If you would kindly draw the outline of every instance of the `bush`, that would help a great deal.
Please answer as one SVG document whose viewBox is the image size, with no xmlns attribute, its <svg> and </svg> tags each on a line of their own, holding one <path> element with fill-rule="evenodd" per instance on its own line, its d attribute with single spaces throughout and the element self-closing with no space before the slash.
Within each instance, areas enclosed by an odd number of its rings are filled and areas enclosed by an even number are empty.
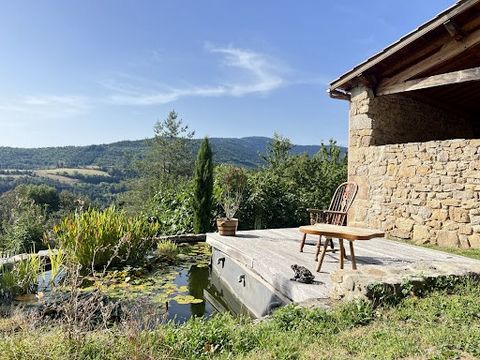
<svg viewBox="0 0 480 360">
<path fill-rule="evenodd" d="M 5 297 L 9 298 L 18 295 L 35 293 L 38 287 L 38 279 L 40 275 L 44 270 L 44 265 L 40 257 L 34 255 L 24 260 L 14 263 L 11 268 L 7 268 L 7 266 L 0 266 L 0 298 Z"/>
<path fill-rule="evenodd" d="M 46 218 L 45 213 L 38 205 L 30 204 L 31 205 L 11 210 L 10 220 L 3 222 L 3 234 L 0 233 L 0 250 L 2 251 L 15 253 L 28 252 L 34 248 L 37 249 L 41 249 L 45 248 L 45 244 L 43 242 L 43 237 L 46 227 Z"/>
<path fill-rule="evenodd" d="M 155 218 L 158 223 L 158 233 L 164 235 L 175 235 L 193 232 L 193 220 L 194 216 L 193 203 L 193 187 L 191 182 L 180 182 L 175 186 L 163 186 L 158 190 L 149 203 L 146 211 L 150 217 Z"/>
<path fill-rule="evenodd" d="M 124 211 L 120 211 L 112 206 L 103 211 L 90 209 L 82 213 L 76 213 L 68 216 L 52 229 L 59 243 L 60 248 L 64 250 L 67 260 L 88 267 L 94 267 L 105 266 L 109 264 L 116 264 L 143 259 L 145 253 L 151 245 L 147 238 L 156 235 L 159 225 L 150 223 L 139 217 L 128 217 Z"/>
<path fill-rule="evenodd" d="M 245 199 L 240 209 L 238 217 L 240 221 L 239 225 L 242 229 L 293 227 L 308 223 L 307 207 L 323 209 L 327 208 L 336 188 L 347 179 L 347 167 L 346 158 L 341 155 L 340 150 L 332 140 L 328 147 L 322 144 L 321 150 L 313 158 L 306 155 L 284 155 L 285 149 L 275 156 L 270 153 L 269 157 L 276 160 L 271 160 L 268 166 L 258 171 L 249 172 Z"/>
<path fill-rule="evenodd" d="M 162 260 L 166 260 L 171 262 L 174 261 L 179 252 L 178 247 L 176 244 L 171 241 L 165 240 L 158 242 L 156 252 L 158 257 L 162 259 Z"/>
</svg>

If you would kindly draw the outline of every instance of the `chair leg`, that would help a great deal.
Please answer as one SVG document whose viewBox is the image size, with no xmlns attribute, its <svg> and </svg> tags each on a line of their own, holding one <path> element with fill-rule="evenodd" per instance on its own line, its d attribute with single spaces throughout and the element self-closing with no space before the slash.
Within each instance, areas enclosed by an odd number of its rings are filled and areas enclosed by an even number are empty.
<svg viewBox="0 0 480 360">
<path fill-rule="evenodd" d="M 339 239 L 341 242 L 341 246 L 343 249 L 343 255 L 344 259 L 348 259 L 348 257 L 347 257 L 343 241 L 343 239 Z"/>
<path fill-rule="evenodd" d="M 357 270 L 356 260 L 355 256 L 354 249 L 353 241 L 349 241 L 351 257 L 352 267 L 353 270 Z"/>
<path fill-rule="evenodd" d="M 305 232 L 302 236 L 300 243 L 300 252 L 303 252 L 303 250 L 305 243 L 307 234 Z"/>
<path fill-rule="evenodd" d="M 331 242 L 332 240 L 327 238 L 325 241 L 322 252 L 320 259 L 318 263 L 316 271 L 319 272 L 320 272 L 324 259 L 327 249 L 330 240 Z"/>
</svg>

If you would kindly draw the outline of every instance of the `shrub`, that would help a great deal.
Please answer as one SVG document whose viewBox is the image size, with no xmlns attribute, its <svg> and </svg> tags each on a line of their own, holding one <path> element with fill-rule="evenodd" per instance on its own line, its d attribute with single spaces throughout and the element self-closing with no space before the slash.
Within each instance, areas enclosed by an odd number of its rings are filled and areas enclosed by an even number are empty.
<svg viewBox="0 0 480 360">
<path fill-rule="evenodd" d="M 53 231 L 59 243 L 60 248 L 64 250 L 67 260 L 85 266 L 99 267 L 142 259 L 150 244 L 147 238 L 155 235 L 159 225 L 150 223 L 139 217 L 128 217 L 124 211 L 120 211 L 112 206 L 103 211 L 98 211 L 94 209 L 90 209 L 82 213 L 76 213 L 68 216 L 54 227 Z"/>
<path fill-rule="evenodd" d="M 24 260 L 17 262 L 10 267 L 4 266 L 0 267 L 0 298 L 5 296 L 10 297 L 18 295 L 35 293 L 38 287 L 38 279 L 40 275 L 44 270 L 44 265 L 39 256 L 33 255 Z"/>
<path fill-rule="evenodd" d="M 247 185 L 247 175 L 244 169 L 230 165 L 224 165 L 217 168 L 217 175 L 216 179 L 217 183 L 217 190 L 219 202 L 224 212 L 227 219 L 232 219 L 236 214 L 240 207 L 244 198 L 246 185 Z"/>
<path fill-rule="evenodd" d="M 164 235 L 175 235 L 193 232 L 193 191 L 191 182 L 178 182 L 176 186 L 164 186 L 160 188 L 149 202 L 147 212 L 150 216 L 155 218 L 158 223 L 158 233 Z"/>
<path fill-rule="evenodd" d="M 20 207 L 11 211 L 11 216 L 9 220 L 4 222 L 3 229 L 4 234 L 0 234 L 0 250 L 16 253 L 25 252 L 29 252 L 32 248 L 40 249 L 44 248 L 43 238 L 46 222 L 46 217 L 44 212 L 38 205 L 30 204 L 30 206 Z"/>
<path fill-rule="evenodd" d="M 158 242 L 156 252 L 158 257 L 164 260 L 170 261 L 174 261 L 179 252 L 178 247 L 176 244 L 171 241 L 165 240 Z"/>
</svg>

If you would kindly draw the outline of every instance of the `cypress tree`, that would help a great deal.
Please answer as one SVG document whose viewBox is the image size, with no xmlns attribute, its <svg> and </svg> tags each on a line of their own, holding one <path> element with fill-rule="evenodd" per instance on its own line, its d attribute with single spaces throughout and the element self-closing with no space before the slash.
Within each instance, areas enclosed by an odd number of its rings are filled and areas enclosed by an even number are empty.
<svg viewBox="0 0 480 360">
<path fill-rule="evenodd" d="M 193 225 L 195 233 L 203 233 L 207 232 L 211 229 L 211 225 L 213 205 L 213 154 L 206 136 L 199 149 L 195 166 L 194 189 L 194 220 Z"/>
</svg>

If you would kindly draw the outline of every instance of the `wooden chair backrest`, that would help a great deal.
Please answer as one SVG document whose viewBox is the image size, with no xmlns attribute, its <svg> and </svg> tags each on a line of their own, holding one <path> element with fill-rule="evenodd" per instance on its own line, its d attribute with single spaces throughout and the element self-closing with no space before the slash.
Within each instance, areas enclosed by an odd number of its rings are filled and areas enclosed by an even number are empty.
<svg viewBox="0 0 480 360">
<path fill-rule="evenodd" d="M 328 210 L 332 211 L 341 212 L 340 214 L 335 214 L 327 213 L 326 219 L 326 223 L 336 225 L 346 225 L 347 213 L 354 200 L 358 190 L 358 185 L 353 182 L 345 182 L 338 186 L 333 196 Z"/>
</svg>

